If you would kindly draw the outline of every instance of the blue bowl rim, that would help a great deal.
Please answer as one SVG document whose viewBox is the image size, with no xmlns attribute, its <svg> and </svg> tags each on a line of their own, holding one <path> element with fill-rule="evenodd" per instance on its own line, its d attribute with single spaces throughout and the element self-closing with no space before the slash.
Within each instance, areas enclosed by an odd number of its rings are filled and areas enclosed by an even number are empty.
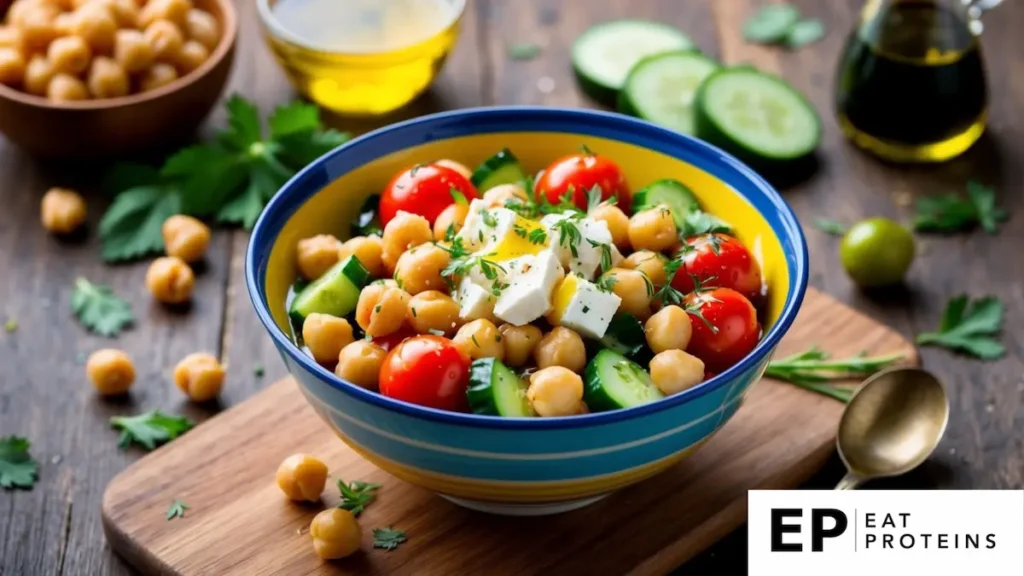
<svg viewBox="0 0 1024 576">
<path fill-rule="evenodd" d="M 440 423 L 490 428 L 535 430 L 580 428 L 637 418 L 676 407 L 732 383 L 744 372 L 753 368 L 775 348 L 794 320 L 804 297 L 808 281 L 808 256 L 806 240 L 796 215 L 778 192 L 758 174 L 733 156 L 710 144 L 647 122 L 615 113 L 583 109 L 533 106 L 488 106 L 436 113 L 385 126 L 353 139 L 313 161 L 285 183 L 269 202 L 254 226 L 246 252 L 245 267 L 246 286 L 255 311 L 277 346 L 308 372 L 330 387 L 356 399 L 410 416 Z M 259 256 L 271 250 L 278 235 L 293 214 L 323 188 L 309 185 L 321 178 L 325 165 L 354 148 L 370 144 L 396 131 L 416 130 L 420 137 L 407 147 L 417 146 L 435 139 L 423 138 L 435 128 L 451 129 L 453 120 L 459 122 L 457 128 L 465 133 L 446 135 L 441 140 L 496 132 L 544 131 L 516 126 L 516 117 L 523 114 L 563 124 L 571 123 L 577 126 L 580 134 L 613 139 L 673 156 L 672 151 L 651 146 L 660 141 L 682 148 L 706 161 L 699 168 L 707 170 L 709 165 L 717 163 L 734 171 L 760 191 L 780 216 L 785 229 L 772 231 L 781 237 L 789 236 L 797 247 L 788 297 L 778 320 L 750 353 L 734 366 L 691 389 L 655 402 L 625 409 L 563 417 L 539 418 L 510 418 L 445 411 L 390 398 L 341 379 L 301 351 L 277 325 L 264 299 L 263 283 L 256 278 Z M 472 125 L 499 122 L 509 125 L 506 130 L 473 131 Z M 379 157 L 405 149 L 397 148 L 374 155 Z M 616 136 L 606 135 L 604 131 L 616 131 Z"/>
</svg>

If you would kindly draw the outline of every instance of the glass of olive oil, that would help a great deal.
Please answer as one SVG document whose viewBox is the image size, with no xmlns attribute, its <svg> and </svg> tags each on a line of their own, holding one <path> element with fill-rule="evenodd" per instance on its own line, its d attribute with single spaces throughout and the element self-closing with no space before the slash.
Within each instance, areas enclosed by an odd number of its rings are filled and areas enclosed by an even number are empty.
<svg viewBox="0 0 1024 576">
<path fill-rule="evenodd" d="M 956 157 L 975 143 L 985 130 L 987 102 L 987 92 L 984 65 L 979 43 L 981 7 L 970 0 L 869 0 L 863 8 L 861 21 L 849 38 L 840 61 L 836 84 L 836 105 L 840 128 L 855 144 L 887 160 L 898 162 L 938 162 Z"/>
<path fill-rule="evenodd" d="M 256 0 L 265 35 L 272 50 L 289 78 L 299 92 L 321 106 L 345 115 L 370 117 L 385 114 L 404 106 L 429 87 L 458 38 L 465 0 Z"/>
</svg>

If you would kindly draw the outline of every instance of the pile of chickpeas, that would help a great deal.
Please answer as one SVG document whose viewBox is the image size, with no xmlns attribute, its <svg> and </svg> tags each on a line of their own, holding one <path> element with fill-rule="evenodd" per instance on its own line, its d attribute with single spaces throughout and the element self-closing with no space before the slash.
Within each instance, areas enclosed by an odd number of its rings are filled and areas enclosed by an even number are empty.
<svg viewBox="0 0 1024 576">
<path fill-rule="evenodd" d="M 318 513 L 310 524 L 309 530 L 316 554 L 323 559 L 338 559 L 351 555 L 359 549 L 361 538 L 361 528 L 355 516 L 350 511 L 335 507 L 330 507 Z M 314 456 L 300 453 L 291 455 L 281 463 L 276 473 L 276 483 L 286 497 L 295 502 L 305 503 L 318 502 L 324 489 L 328 475 L 328 468 L 324 462 Z"/>
<path fill-rule="evenodd" d="M 193 7 L 191 0 L 15 0 L 0 27 L 0 83 L 58 102 L 118 97 L 159 88 L 193 71 L 206 61 L 219 42 L 221 35 L 219 23 L 211 13 Z"/>
</svg>

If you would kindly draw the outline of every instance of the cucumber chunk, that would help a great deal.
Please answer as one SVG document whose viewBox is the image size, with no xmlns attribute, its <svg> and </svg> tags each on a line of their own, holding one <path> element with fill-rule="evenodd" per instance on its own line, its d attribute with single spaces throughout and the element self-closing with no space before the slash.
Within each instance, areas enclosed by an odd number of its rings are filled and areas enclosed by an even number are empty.
<svg viewBox="0 0 1024 576">
<path fill-rule="evenodd" d="M 617 313 L 612 319 L 605 333 L 600 342 L 604 347 L 634 360 L 639 360 L 638 356 L 646 347 L 646 338 L 642 323 L 633 315 L 626 313 Z"/>
<path fill-rule="evenodd" d="M 586 366 L 584 376 L 584 400 L 591 411 L 603 411 L 627 408 L 649 403 L 665 397 L 653 383 L 648 372 L 638 364 L 611 350 L 606 349 L 600 351 Z"/>
<path fill-rule="evenodd" d="M 618 93 L 624 85 L 629 72 L 638 61 L 653 54 L 669 51 L 694 49 L 695 45 L 687 36 L 670 26 L 661 23 L 637 20 L 619 20 L 597 24 L 581 34 L 573 44 L 571 57 L 574 71 L 580 88 L 593 99 L 614 106 Z"/>
<path fill-rule="evenodd" d="M 676 227 L 680 230 L 684 229 L 686 221 L 690 214 L 700 212 L 701 208 L 698 199 L 691 190 L 679 181 L 672 179 L 663 179 L 654 182 L 633 195 L 633 206 L 634 212 L 652 208 L 662 204 L 666 205 L 670 208 Z"/>
<path fill-rule="evenodd" d="M 470 367 L 470 385 L 467 391 L 467 398 L 472 412 L 478 414 L 493 415 L 505 417 L 532 417 L 536 416 L 526 396 L 528 383 L 521 379 L 500 361 L 494 358 L 483 358 L 473 361 Z"/>
<path fill-rule="evenodd" d="M 504 184 L 518 184 L 527 179 L 526 175 L 515 156 L 506 148 L 493 155 L 476 168 L 471 177 L 471 183 L 482 193 L 496 186 Z"/>
<path fill-rule="evenodd" d="M 649 56 L 637 63 L 631 71 L 619 96 L 618 107 L 620 111 L 686 134 L 694 134 L 694 100 L 700 86 L 705 79 L 720 68 L 717 62 L 695 51 L 676 51 Z"/>
<path fill-rule="evenodd" d="M 371 281 L 370 275 L 355 256 L 350 256 L 331 268 L 320 277 L 309 284 L 293 299 L 289 312 L 292 317 L 301 321 L 313 313 L 321 313 L 339 317 L 345 316 L 352 312 L 356 307 L 361 289 Z"/>
<path fill-rule="evenodd" d="M 695 124 L 697 136 L 730 152 L 751 164 L 762 165 L 796 160 L 813 152 L 820 142 L 822 129 L 820 119 L 815 109 L 801 94 L 780 78 L 744 67 L 721 70 L 711 75 L 698 90 L 695 111 Z"/>
</svg>

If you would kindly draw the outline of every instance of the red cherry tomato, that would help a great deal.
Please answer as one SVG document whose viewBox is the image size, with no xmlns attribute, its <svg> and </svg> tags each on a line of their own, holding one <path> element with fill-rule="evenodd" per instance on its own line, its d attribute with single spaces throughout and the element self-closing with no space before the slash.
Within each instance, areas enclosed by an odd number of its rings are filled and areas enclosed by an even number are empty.
<svg viewBox="0 0 1024 576">
<path fill-rule="evenodd" d="M 380 347 L 386 352 L 390 351 L 405 340 L 417 334 L 409 328 L 403 328 L 396 332 L 389 335 L 373 338 L 372 343 Z"/>
<path fill-rule="evenodd" d="M 708 371 L 705 371 L 704 376 L 704 381 L 710 380 L 712 378 L 716 376 L 716 374 L 712 372 Z"/>
<path fill-rule="evenodd" d="M 469 382 L 470 359 L 447 338 L 431 335 L 418 335 L 405 340 L 390 351 L 382 366 L 379 377 L 380 392 L 385 396 L 423 406 L 452 411 L 465 411 L 468 405 L 466 395 Z"/>
<path fill-rule="evenodd" d="M 573 203 L 583 211 L 587 206 L 587 192 L 597 185 L 602 190 L 602 199 L 607 199 L 615 195 L 618 199 L 617 204 L 625 210 L 629 209 L 631 193 L 621 169 L 612 161 L 604 157 L 588 153 L 583 153 L 566 156 L 555 161 L 544 170 L 535 186 L 538 201 L 543 196 L 550 204 L 558 204 L 571 187 Z"/>
<path fill-rule="evenodd" d="M 711 290 L 691 293 L 684 300 L 689 313 L 692 325 L 692 336 L 686 351 L 701 359 L 705 364 L 705 369 L 717 374 L 734 365 L 754 349 L 760 339 L 760 329 L 755 309 L 748 299 L 738 292 L 729 288 L 716 288 Z"/>
<path fill-rule="evenodd" d="M 382 193 L 379 205 L 379 214 L 382 225 L 386 225 L 400 210 L 424 216 L 432 225 L 439 214 L 447 207 L 453 203 L 452 189 L 459 191 L 470 201 L 478 196 L 475 188 L 467 179 L 454 169 L 434 164 L 421 164 L 413 167 L 397 174 L 385 188 Z"/>
<path fill-rule="evenodd" d="M 736 290 L 752 301 L 757 299 L 762 293 L 762 278 L 760 266 L 749 251 L 738 239 L 722 234 L 706 234 L 687 239 L 686 243 L 691 249 L 687 250 L 683 257 L 684 265 L 680 267 L 673 278 L 671 283 L 674 288 L 685 295 L 695 290 L 694 276 L 703 284 Z"/>
</svg>

